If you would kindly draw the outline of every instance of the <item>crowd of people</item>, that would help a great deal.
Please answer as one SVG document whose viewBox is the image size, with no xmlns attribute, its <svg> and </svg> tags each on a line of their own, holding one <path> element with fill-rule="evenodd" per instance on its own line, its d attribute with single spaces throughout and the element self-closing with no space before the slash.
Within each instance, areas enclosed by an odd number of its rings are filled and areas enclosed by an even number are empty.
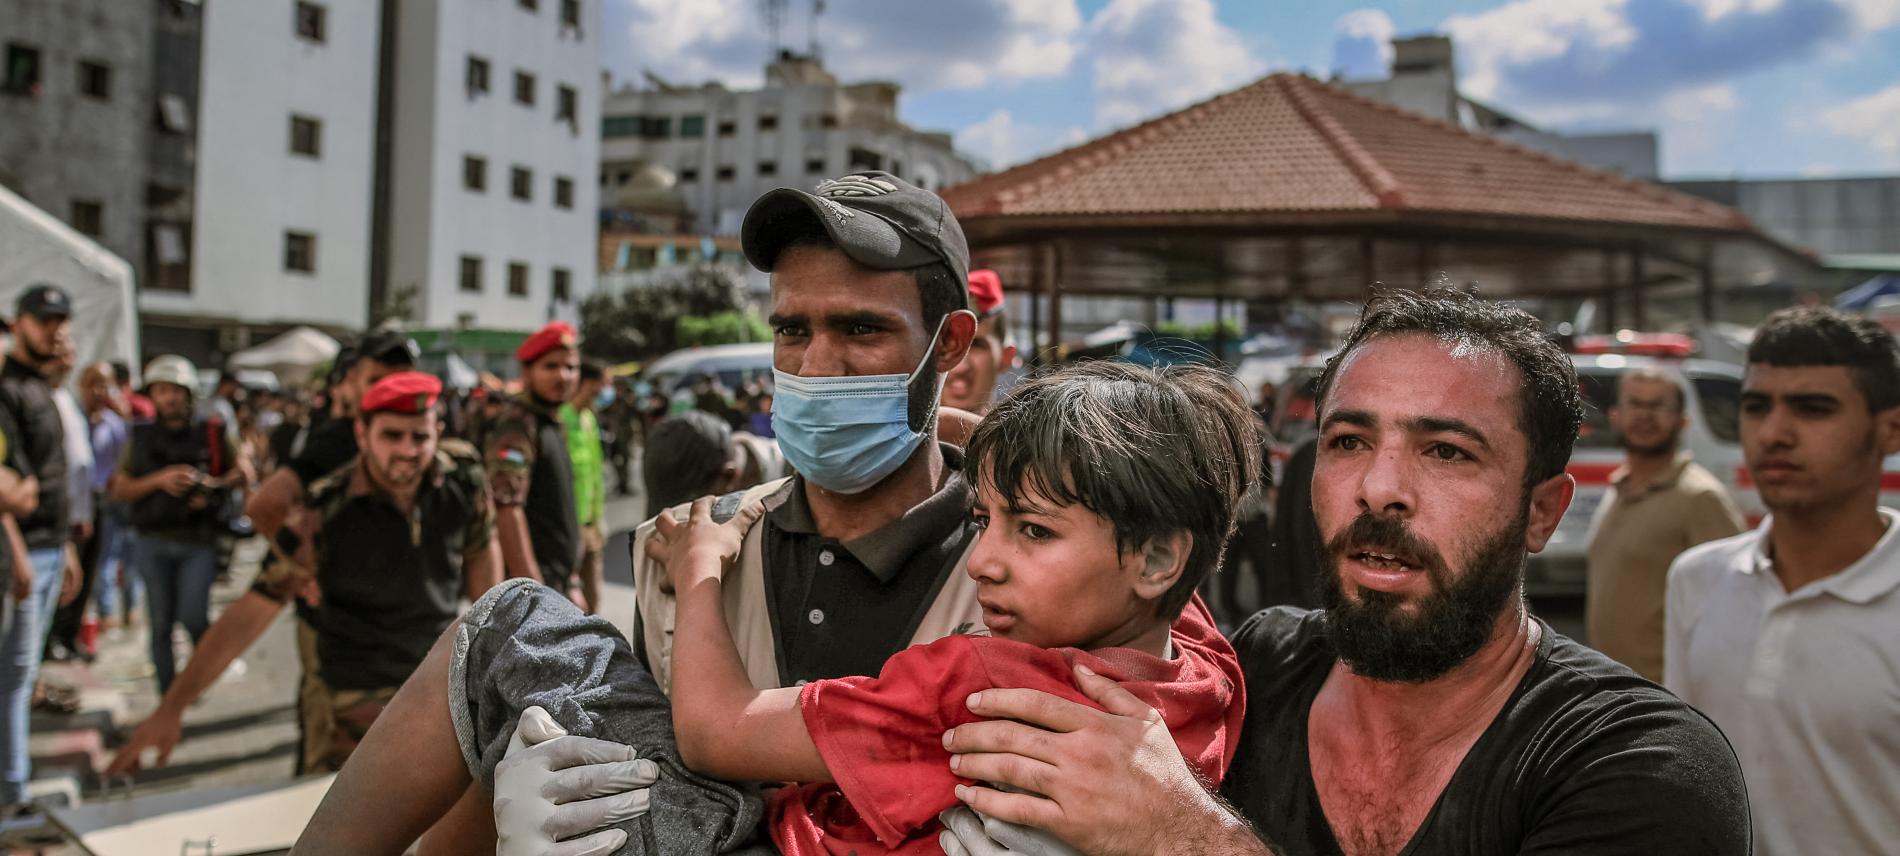
<svg viewBox="0 0 1900 856">
<path fill-rule="evenodd" d="M 4 657 L 6 786 L 24 784 L 24 715 L 55 602 L 115 549 L 140 571 L 163 702 L 120 748 L 113 773 L 168 759 L 187 708 L 286 606 L 298 612 L 304 770 L 338 773 L 295 853 L 706 854 L 1126 854 L 1887 853 L 1900 838 L 1900 551 L 1896 511 L 1879 507 L 1883 458 L 1900 452 L 1900 344 L 1873 322 L 1811 306 L 1770 315 L 1748 349 L 1738 426 L 1745 469 L 1769 515 L 1750 527 L 1720 481 L 1682 447 L 1687 396 L 1674 373 L 1638 367 L 1622 375 L 1609 416 L 1626 456 L 1591 524 L 1585 639 L 1567 639 L 1529 609 L 1523 566 L 1550 542 L 1577 489 L 1566 468 L 1585 413 L 1573 363 L 1528 313 L 1463 291 L 1378 292 L 1316 382 L 1317 435 L 1274 471 L 1261 439 L 1274 397 L 1249 398 L 1219 369 L 1088 362 L 1040 369 L 998 393 L 1016 361 L 996 273 L 972 269 L 961 228 L 938 196 L 877 171 L 763 196 L 744 218 L 743 252 L 772 278 L 773 371 L 730 396 L 705 377 L 673 391 L 640 388 L 587 361 L 574 329 L 552 323 L 521 344 L 519 390 L 453 402 L 401 333 L 370 334 L 340 356 L 321 400 L 195 397 L 195 369 L 169 355 L 146 366 L 142 396 L 109 366 L 87 367 L 63 404 L 66 302 L 56 288 L 23 294 L 0 387 L 0 513 L 15 583 Z M 600 616 L 608 489 L 628 490 L 636 456 L 649 519 L 632 531 L 635 623 L 618 627 Z M 271 545 L 251 588 L 208 625 L 204 600 L 237 520 Z M 1226 579 L 1243 554 L 1275 607 L 1246 616 Z M 192 658 L 173 675 L 172 624 L 193 636 Z M 102 613 L 131 593 L 97 582 Z M 68 466 L 83 447 L 109 467 Z"/>
</svg>

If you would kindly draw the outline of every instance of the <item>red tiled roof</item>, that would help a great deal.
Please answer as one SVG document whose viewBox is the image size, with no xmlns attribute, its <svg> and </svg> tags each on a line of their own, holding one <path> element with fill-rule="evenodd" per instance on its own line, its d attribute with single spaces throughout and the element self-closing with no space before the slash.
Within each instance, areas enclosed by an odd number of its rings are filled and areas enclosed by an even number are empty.
<svg viewBox="0 0 1900 856">
<path fill-rule="evenodd" d="M 1679 192 L 1593 169 L 1380 103 L 1301 75 L 1280 73 L 1182 110 L 1023 165 L 946 189 L 942 194 L 963 220 L 1002 216 L 1143 215 L 1170 213 L 1325 212 L 1432 212 L 1730 230 L 1752 228 L 1741 212 Z"/>
</svg>

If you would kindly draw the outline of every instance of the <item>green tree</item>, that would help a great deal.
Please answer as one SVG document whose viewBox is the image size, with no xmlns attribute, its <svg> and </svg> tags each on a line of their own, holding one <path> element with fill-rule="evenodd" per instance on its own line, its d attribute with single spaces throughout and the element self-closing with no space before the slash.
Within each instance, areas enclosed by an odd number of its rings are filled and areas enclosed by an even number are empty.
<svg viewBox="0 0 1900 856">
<path fill-rule="evenodd" d="M 657 357 L 682 347 L 763 340 L 770 335 L 763 322 L 747 305 L 737 277 L 727 270 L 706 265 L 694 265 L 666 278 L 614 292 L 597 292 L 581 304 L 581 332 L 589 353 L 613 362 Z"/>
</svg>

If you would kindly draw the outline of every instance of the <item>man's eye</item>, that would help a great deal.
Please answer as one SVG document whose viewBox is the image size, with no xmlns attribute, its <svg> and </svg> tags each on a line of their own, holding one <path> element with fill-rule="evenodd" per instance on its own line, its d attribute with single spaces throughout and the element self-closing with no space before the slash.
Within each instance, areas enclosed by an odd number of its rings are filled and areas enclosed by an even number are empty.
<svg viewBox="0 0 1900 856">
<path fill-rule="evenodd" d="M 778 336 L 789 337 L 801 337 L 807 335 L 803 327 L 795 325 L 782 325 L 774 329 L 774 334 Z"/>
<path fill-rule="evenodd" d="M 847 329 L 847 335 L 858 336 L 870 335 L 880 331 L 876 327 L 864 324 L 852 324 Z"/>
<path fill-rule="evenodd" d="M 1334 437 L 1329 443 L 1332 448 L 1344 451 L 1355 451 L 1365 448 L 1364 440 L 1360 436 L 1347 434 Z"/>
<path fill-rule="evenodd" d="M 1470 455 L 1457 447 L 1442 443 L 1437 443 L 1432 446 L 1428 453 L 1439 460 L 1449 462 L 1470 459 Z"/>
<path fill-rule="evenodd" d="M 1054 533 L 1046 528 L 1037 524 L 1027 523 L 1021 527 L 1022 534 L 1032 540 L 1038 541 L 1045 540 L 1054 537 Z"/>
<path fill-rule="evenodd" d="M 972 521 L 977 529 L 982 530 L 987 529 L 989 524 L 989 516 L 985 514 L 972 514 Z"/>
</svg>

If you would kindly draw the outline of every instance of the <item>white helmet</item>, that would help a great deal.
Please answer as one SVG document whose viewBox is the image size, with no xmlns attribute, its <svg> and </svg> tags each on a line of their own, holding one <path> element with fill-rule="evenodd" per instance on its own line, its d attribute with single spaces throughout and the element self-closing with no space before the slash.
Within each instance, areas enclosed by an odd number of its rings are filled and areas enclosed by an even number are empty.
<svg viewBox="0 0 1900 856">
<path fill-rule="evenodd" d="M 191 362 L 182 356 L 168 354 L 156 357 L 145 368 L 143 379 L 147 386 L 158 382 L 170 383 L 181 387 L 191 393 L 196 393 L 198 381 L 197 370 Z"/>
</svg>

